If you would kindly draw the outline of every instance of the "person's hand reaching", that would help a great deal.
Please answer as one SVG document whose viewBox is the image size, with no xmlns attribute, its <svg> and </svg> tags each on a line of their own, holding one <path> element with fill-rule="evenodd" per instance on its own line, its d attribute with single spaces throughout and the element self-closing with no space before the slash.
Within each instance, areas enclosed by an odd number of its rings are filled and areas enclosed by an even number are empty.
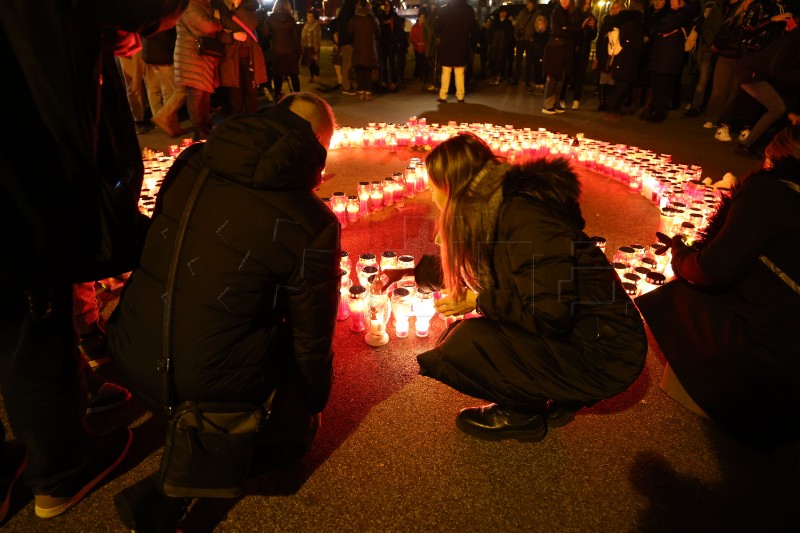
<svg viewBox="0 0 800 533">
<path fill-rule="evenodd" d="M 476 309 L 477 293 L 467 290 L 463 297 L 459 300 L 455 300 L 445 292 L 442 292 L 443 296 L 435 301 L 434 304 L 436 311 L 447 317 L 454 316 L 462 316 Z"/>
<path fill-rule="evenodd" d="M 657 237 L 662 246 L 655 250 L 655 255 L 664 255 L 670 248 L 674 251 L 677 251 L 686 248 L 687 246 L 684 240 L 684 236 L 679 234 L 670 237 L 660 232 L 656 232 Z"/>
<path fill-rule="evenodd" d="M 372 286 L 372 292 L 377 294 L 385 292 L 389 287 L 397 282 L 405 276 L 413 276 L 414 273 L 413 269 L 387 269 L 380 272 L 373 281 Z"/>
<path fill-rule="evenodd" d="M 240 32 L 233 32 L 233 36 L 234 40 L 242 42 L 246 41 L 247 37 L 247 33 L 243 31 L 238 31 Z"/>
</svg>

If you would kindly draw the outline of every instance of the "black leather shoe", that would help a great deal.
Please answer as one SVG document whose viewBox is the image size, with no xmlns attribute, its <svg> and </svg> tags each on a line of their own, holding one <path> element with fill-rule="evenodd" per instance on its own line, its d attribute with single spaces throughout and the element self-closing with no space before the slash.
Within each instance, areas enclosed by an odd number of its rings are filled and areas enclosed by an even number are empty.
<svg viewBox="0 0 800 533">
<path fill-rule="evenodd" d="M 542 440 L 547 434 L 547 427 L 543 411 L 521 413 L 504 408 L 496 404 L 490 404 L 485 406 L 463 409 L 456 418 L 456 425 L 462 431 L 474 437 L 486 440 L 516 439 L 522 441 L 537 442 Z"/>
</svg>

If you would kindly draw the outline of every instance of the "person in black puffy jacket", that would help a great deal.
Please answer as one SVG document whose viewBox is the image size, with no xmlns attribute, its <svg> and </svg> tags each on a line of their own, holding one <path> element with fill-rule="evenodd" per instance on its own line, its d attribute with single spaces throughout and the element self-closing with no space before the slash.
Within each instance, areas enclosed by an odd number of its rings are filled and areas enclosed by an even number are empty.
<svg viewBox="0 0 800 533">
<path fill-rule="evenodd" d="M 447 317 L 459 317 L 476 311 L 481 316 L 455 321 L 437 341 L 436 347 L 417 356 L 421 374 L 442 382 L 461 392 L 493 403 L 462 410 L 455 420 L 458 427 L 466 433 L 481 439 L 496 440 L 510 438 L 535 442 L 545 438 L 548 428 L 568 424 L 579 409 L 626 390 L 641 373 L 647 351 L 647 340 L 641 318 L 601 249 L 583 232 L 584 222 L 579 205 L 580 185 L 567 160 L 539 160 L 521 165 L 510 165 L 493 155 L 490 147 L 473 134 L 460 134 L 437 146 L 426 159 L 434 202 L 441 210 L 438 225 L 442 257 L 423 256 L 413 272 L 419 288 L 442 291 L 442 298 L 435 301 L 436 310 Z M 383 271 L 374 290 L 383 290 L 410 272 L 402 269 Z"/>
<path fill-rule="evenodd" d="M 290 93 L 277 104 L 255 113 L 232 116 L 215 127 L 206 143 L 198 143 L 182 152 L 164 179 L 139 267 L 132 274 L 109 321 L 109 347 L 121 379 L 151 411 L 161 416 L 167 404 L 165 377 L 161 369 L 163 300 L 167 275 L 179 222 L 193 185 L 202 169 L 209 168 L 208 177 L 196 200 L 183 243 L 173 298 L 172 333 L 175 403 L 187 400 L 262 404 L 277 389 L 264 435 L 277 441 L 259 442 L 253 460 L 256 467 L 274 453 L 296 457 L 309 449 L 331 389 L 333 353 L 332 346 L 339 296 L 340 224 L 332 212 L 314 192 L 320 184 L 335 121 L 329 105 L 312 93 Z M 149 477 L 120 496 L 118 504 L 135 506 L 137 498 L 151 497 L 155 485 Z"/>
</svg>

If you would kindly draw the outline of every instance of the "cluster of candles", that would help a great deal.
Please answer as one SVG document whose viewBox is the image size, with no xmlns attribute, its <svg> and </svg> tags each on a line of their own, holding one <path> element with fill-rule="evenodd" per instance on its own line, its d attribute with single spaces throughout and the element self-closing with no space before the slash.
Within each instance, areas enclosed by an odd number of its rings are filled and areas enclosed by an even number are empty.
<svg viewBox="0 0 800 533">
<path fill-rule="evenodd" d="M 434 303 L 435 294 L 418 288 L 413 276 L 407 276 L 396 283 L 394 289 L 389 292 L 372 290 L 372 285 L 376 275 L 381 271 L 387 269 L 413 269 L 415 264 L 414 256 L 408 255 L 399 255 L 393 251 L 384 251 L 378 259 L 374 253 L 361 253 L 354 267 L 348 252 L 342 251 L 341 259 L 340 302 L 337 319 L 343 321 L 349 318 L 350 330 L 357 333 L 365 332 L 365 342 L 372 346 L 382 346 L 389 342 L 388 326 L 390 317 L 393 317 L 395 337 L 406 338 L 410 330 L 410 318 L 414 318 L 414 326 L 416 337 L 427 337 L 431 320 L 436 314 Z M 353 283 L 352 272 L 359 283 Z"/>
<path fill-rule="evenodd" d="M 670 236 L 680 234 L 691 244 L 727 190 L 707 187 L 702 181 L 702 169 L 698 166 L 673 163 L 670 156 L 635 147 L 585 138 L 581 132 L 574 137 L 545 130 L 479 123 L 427 124 L 425 118 L 410 117 L 405 124 L 371 123 L 365 128 L 337 128 L 329 148 L 367 147 L 386 148 L 394 152 L 398 147 L 428 150 L 460 132 L 468 131 L 481 137 L 496 153 L 514 163 L 544 157 L 566 157 L 579 166 L 621 182 L 656 205 L 660 212 L 658 231 Z M 390 316 L 394 316 L 395 334 L 401 339 L 409 334 L 409 317 L 415 317 L 416 336 L 427 336 L 430 319 L 436 314 L 433 306 L 434 294 L 418 290 L 413 278 L 401 280 L 390 294 L 373 294 L 370 289 L 373 276 L 384 268 L 414 268 L 414 257 L 389 251 L 382 254 L 380 264 L 373 253 L 361 254 L 355 266 L 356 284 L 350 277 L 353 270 L 348 253 L 342 252 L 339 320 L 350 318 L 350 330 L 366 333 L 365 342 L 378 347 L 388 342 L 387 326 Z M 404 170 L 382 179 L 359 182 L 354 195 L 336 192 L 323 200 L 333 211 L 343 227 L 393 204 L 398 205 L 428 188 L 428 177 L 424 162 L 419 158 L 412 158 Z M 661 243 L 646 246 L 637 244 L 620 247 L 613 256 L 612 263 L 626 291 L 633 296 L 649 291 L 671 279 L 670 252 L 660 255 L 654 253 Z M 140 202 L 141 211 L 151 216 L 163 177 L 180 151 L 193 143 L 185 138 L 181 145 L 171 145 L 168 154 L 144 150 L 145 175 Z M 605 251 L 605 238 L 593 237 L 597 245 Z"/>
<path fill-rule="evenodd" d="M 428 188 L 428 175 L 424 162 L 418 158 L 412 158 L 403 172 L 396 172 L 382 180 L 362 181 L 358 183 L 356 194 L 347 195 L 341 191 L 334 192 L 331 197 L 321 198 L 333 211 L 343 228 L 356 221 L 393 204 L 402 205 L 404 198 L 412 198 Z"/>
</svg>

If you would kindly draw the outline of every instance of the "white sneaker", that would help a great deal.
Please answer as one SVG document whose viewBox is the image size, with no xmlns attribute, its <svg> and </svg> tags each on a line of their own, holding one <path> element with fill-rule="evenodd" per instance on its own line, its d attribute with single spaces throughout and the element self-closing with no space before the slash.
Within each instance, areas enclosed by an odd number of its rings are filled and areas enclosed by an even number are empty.
<svg viewBox="0 0 800 533">
<path fill-rule="evenodd" d="M 703 124 L 703 128 L 707 129 L 711 129 L 715 128 L 716 125 L 712 122 L 711 121 L 707 121 Z"/>
<path fill-rule="evenodd" d="M 580 106 L 580 104 L 579 100 L 573 100 L 572 107 L 573 110 L 578 110 Z"/>
<path fill-rule="evenodd" d="M 745 128 L 740 131 L 738 138 L 738 142 L 741 143 L 745 142 L 749 135 L 750 131 L 749 129 Z"/>
<path fill-rule="evenodd" d="M 719 126 L 717 130 L 715 135 L 715 139 L 720 141 L 727 142 L 731 141 L 732 139 L 730 135 L 728 126 L 723 124 L 723 125 Z"/>
<path fill-rule="evenodd" d="M 551 115 L 556 114 L 557 111 L 553 108 L 542 108 L 542 113 L 545 114 Z"/>
<path fill-rule="evenodd" d="M 564 100 L 561 100 L 559 103 L 560 108 L 565 109 L 566 109 L 566 104 Z"/>
</svg>

